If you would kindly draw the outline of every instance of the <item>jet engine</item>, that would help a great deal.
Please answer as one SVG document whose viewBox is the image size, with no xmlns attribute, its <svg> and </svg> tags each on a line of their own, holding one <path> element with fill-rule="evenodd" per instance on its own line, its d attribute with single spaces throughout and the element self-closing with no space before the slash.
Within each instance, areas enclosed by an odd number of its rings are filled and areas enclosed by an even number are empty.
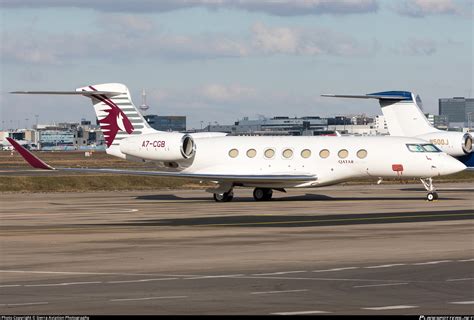
<svg viewBox="0 0 474 320">
<path fill-rule="evenodd" d="M 120 151 L 124 154 L 147 160 L 162 161 L 179 161 L 192 158 L 195 154 L 196 146 L 194 140 L 190 135 L 176 132 L 160 132 L 156 133 L 139 135 L 126 138 L 120 141 Z"/>
<path fill-rule="evenodd" d="M 451 155 L 456 157 L 465 155 L 470 154 L 473 150 L 473 138 L 470 133 L 454 132 L 442 131 L 438 131 L 417 136 L 419 138 L 426 140 L 435 145 L 443 151 Z"/>
</svg>

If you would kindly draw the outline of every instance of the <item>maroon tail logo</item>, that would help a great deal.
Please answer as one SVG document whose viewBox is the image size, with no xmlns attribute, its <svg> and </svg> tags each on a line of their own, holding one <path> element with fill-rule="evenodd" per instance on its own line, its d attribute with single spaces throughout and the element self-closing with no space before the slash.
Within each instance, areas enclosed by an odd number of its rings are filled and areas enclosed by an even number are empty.
<svg viewBox="0 0 474 320">
<path fill-rule="evenodd" d="M 102 110 L 108 114 L 104 118 L 99 121 L 101 127 L 108 147 L 112 144 L 119 130 L 124 131 L 130 134 L 134 131 L 134 127 L 128 118 L 120 108 L 112 101 L 103 95 L 95 95 L 93 96 L 111 108 Z M 89 86 L 93 91 L 97 91 L 93 86 Z"/>
</svg>

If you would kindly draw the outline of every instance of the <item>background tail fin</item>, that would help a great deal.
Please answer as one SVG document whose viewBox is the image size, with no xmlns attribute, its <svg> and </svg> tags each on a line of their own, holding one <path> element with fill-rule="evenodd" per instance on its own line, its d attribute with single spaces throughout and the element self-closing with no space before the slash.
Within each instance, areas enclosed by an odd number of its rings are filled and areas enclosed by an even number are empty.
<svg viewBox="0 0 474 320">
<path fill-rule="evenodd" d="M 117 83 L 107 83 L 105 84 L 92 85 L 76 89 L 76 92 L 80 92 L 91 98 L 97 118 L 104 135 L 108 147 L 119 145 L 120 140 L 130 135 L 138 135 L 144 133 L 149 133 L 157 131 L 152 129 L 132 102 L 130 93 L 128 89 L 125 85 Z"/>
<path fill-rule="evenodd" d="M 386 91 L 362 95 L 343 95 L 327 94 L 321 95 L 327 97 L 353 98 L 370 99 L 378 99 L 391 136 L 416 136 L 437 131 L 437 129 L 433 127 L 427 119 L 422 110 L 422 103 L 420 97 L 411 92 L 403 91 Z"/>
</svg>

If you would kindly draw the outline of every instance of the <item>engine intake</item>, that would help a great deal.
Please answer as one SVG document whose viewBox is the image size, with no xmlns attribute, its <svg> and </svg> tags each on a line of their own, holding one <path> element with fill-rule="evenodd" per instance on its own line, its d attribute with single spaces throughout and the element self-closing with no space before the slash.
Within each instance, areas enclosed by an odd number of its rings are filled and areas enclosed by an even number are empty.
<svg viewBox="0 0 474 320">
<path fill-rule="evenodd" d="M 181 152 L 183 156 L 183 157 L 187 159 L 192 157 L 194 155 L 195 151 L 195 145 L 194 141 L 192 137 L 188 135 L 184 135 L 182 139 L 181 148 Z"/>
<path fill-rule="evenodd" d="M 462 147 L 463 151 L 467 154 L 471 153 L 473 150 L 473 137 L 468 133 L 467 133 L 463 136 Z"/>
</svg>

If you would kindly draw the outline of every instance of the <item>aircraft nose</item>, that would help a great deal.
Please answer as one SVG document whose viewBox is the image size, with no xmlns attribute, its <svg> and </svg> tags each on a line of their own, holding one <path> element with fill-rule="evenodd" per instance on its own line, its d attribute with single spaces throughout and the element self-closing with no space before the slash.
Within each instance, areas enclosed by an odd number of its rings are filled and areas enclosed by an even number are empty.
<svg viewBox="0 0 474 320">
<path fill-rule="evenodd" d="M 443 164 L 441 167 L 440 174 L 442 175 L 446 175 L 453 174 L 459 172 L 460 172 L 466 169 L 466 165 L 454 158 L 448 155 L 445 156 L 443 160 Z"/>
</svg>

